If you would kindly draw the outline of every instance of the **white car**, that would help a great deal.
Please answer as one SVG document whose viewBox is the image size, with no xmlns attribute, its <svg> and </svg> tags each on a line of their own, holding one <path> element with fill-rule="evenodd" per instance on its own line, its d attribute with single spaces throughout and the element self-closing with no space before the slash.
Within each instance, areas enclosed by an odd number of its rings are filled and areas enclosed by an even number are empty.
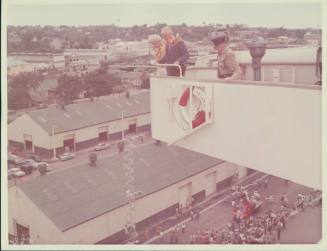
<svg viewBox="0 0 327 251">
<path fill-rule="evenodd" d="M 96 145 L 95 150 L 96 151 L 104 150 L 109 148 L 111 146 L 107 143 L 100 143 Z"/>
<path fill-rule="evenodd" d="M 65 153 L 61 155 L 60 154 L 59 159 L 63 161 L 72 159 L 72 157 L 73 159 L 75 155 L 72 153 Z"/>
<path fill-rule="evenodd" d="M 24 172 L 18 168 L 12 168 L 8 170 L 8 177 L 21 177 L 26 175 L 25 172 Z"/>
<path fill-rule="evenodd" d="M 24 162 L 24 160 L 18 156 L 13 154 L 9 154 L 8 157 L 8 162 L 11 162 L 15 164 L 20 164 Z"/>
</svg>

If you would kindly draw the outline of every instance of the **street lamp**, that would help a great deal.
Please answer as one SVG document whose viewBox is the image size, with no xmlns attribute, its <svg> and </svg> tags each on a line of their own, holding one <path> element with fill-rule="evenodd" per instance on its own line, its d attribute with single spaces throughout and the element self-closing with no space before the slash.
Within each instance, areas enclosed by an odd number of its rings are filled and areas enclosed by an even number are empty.
<svg viewBox="0 0 327 251">
<path fill-rule="evenodd" d="M 52 125 L 52 141 L 53 155 L 53 160 L 57 159 L 56 158 L 56 148 L 54 130 L 55 132 L 55 127 L 57 127 L 56 125 Z"/>
<path fill-rule="evenodd" d="M 122 109 L 121 116 L 121 128 L 122 140 L 124 140 L 124 112 Z"/>
<path fill-rule="evenodd" d="M 265 54 L 266 44 L 264 38 L 263 38 L 259 36 L 254 38 L 253 39 L 248 45 L 250 53 L 250 54 L 252 57 L 252 65 L 254 76 L 254 81 L 261 81 L 261 60 L 262 58 Z"/>
</svg>

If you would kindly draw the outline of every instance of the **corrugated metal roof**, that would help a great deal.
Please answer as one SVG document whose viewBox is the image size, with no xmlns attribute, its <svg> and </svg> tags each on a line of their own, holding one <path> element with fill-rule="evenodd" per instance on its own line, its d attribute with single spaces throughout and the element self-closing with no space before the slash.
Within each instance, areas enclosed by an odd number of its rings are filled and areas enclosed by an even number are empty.
<svg viewBox="0 0 327 251">
<path fill-rule="evenodd" d="M 74 104 L 66 105 L 64 111 L 60 108 L 52 106 L 46 109 L 31 111 L 27 113 L 34 121 L 50 134 L 52 133 L 52 127 L 54 126 L 55 133 L 73 130 L 120 119 L 123 111 L 125 118 L 142 114 L 150 113 L 150 104 L 149 91 L 145 91 L 138 94 L 132 95 L 128 98 L 124 97 L 116 98 L 99 99 L 92 102 L 88 101 L 81 102 Z M 133 104 L 134 105 L 129 105 L 126 101 Z"/>
<path fill-rule="evenodd" d="M 125 178 L 123 163 L 123 153 L 106 158 L 98 160 L 97 167 L 91 167 L 86 164 L 43 176 L 19 185 L 21 189 L 50 220 L 62 231 L 66 230 L 105 213 L 122 206 L 127 203 L 125 191 L 126 191 Z M 135 175 L 135 189 L 143 192 L 142 196 L 145 196 L 182 180 L 223 162 L 224 161 L 175 146 L 158 146 L 151 144 L 135 149 L 133 154 Z"/>
</svg>

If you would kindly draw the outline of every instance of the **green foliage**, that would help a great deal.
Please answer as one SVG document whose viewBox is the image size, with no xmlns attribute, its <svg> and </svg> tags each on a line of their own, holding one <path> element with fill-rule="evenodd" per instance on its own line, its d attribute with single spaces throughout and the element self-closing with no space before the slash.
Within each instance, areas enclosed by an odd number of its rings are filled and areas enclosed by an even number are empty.
<svg viewBox="0 0 327 251">
<path fill-rule="evenodd" d="M 88 92 L 90 96 L 99 96 L 111 94 L 113 91 L 114 86 L 121 85 L 121 80 L 108 73 L 103 71 L 103 69 L 101 69 L 98 71 L 91 72 L 86 74 L 84 80 L 84 89 Z"/>
<path fill-rule="evenodd" d="M 65 75 L 66 74 L 59 76 L 58 82 L 58 86 L 56 90 L 57 95 L 62 99 L 68 101 L 70 101 L 78 98 L 78 95 L 82 92 L 83 88 L 83 83 L 81 78 L 77 76 L 73 76 Z"/>
<path fill-rule="evenodd" d="M 33 104 L 33 101 L 29 93 L 32 88 L 35 88 L 39 87 L 40 83 L 41 82 L 43 78 L 41 74 L 32 72 L 28 72 L 26 73 L 21 73 L 9 79 L 8 86 L 8 108 L 11 109 L 19 109 L 26 108 Z"/>
</svg>

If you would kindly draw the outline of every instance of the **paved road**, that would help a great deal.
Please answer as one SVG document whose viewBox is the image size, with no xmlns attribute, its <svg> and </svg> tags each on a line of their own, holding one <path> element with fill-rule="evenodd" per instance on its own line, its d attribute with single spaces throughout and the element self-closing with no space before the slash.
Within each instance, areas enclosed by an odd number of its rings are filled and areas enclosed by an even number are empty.
<svg viewBox="0 0 327 251">
<path fill-rule="evenodd" d="M 287 222 L 286 229 L 282 233 L 280 243 L 284 244 L 301 243 L 316 243 L 321 237 L 322 232 L 321 227 L 322 218 L 321 213 L 321 208 L 316 207 L 314 208 L 307 208 L 304 213 L 300 213 L 292 219 Z M 180 244 L 190 244 L 190 236 L 192 232 L 209 229 L 218 230 L 232 220 L 231 199 L 226 198 L 221 200 L 221 202 L 207 211 L 202 212 L 199 220 L 186 222 L 186 229 L 185 234 L 179 233 L 178 238 Z M 272 195 L 276 198 L 276 202 L 272 204 L 265 202 L 258 213 L 258 215 L 266 213 L 270 208 L 274 211 L 279 209 L 280 205 L 279 201 L 280 197 L 283 193 L 287 193 L 290 202 L 294 201 L 298 193 L 307 193 L 313 190 L 301 185 L 289 182 L 288 186 L 284 185 L 284 180 L 273 176 L 268 176 L 268 188 L 256 188 L 264 199 L 267 196 Z M 170 240 L 170 232 L 161 239 L 159 238 L 152 242 L 154 244 L 169 244 Z M 310 229 L 310 233 L 306 234 L 307 231 L 304 231 L 304 225 L 306 229 Z"/>
<path fill-rule="evenodd" d="M 111 141 L 111 147 L 108 149 L 100 151 L 94 151 L 94 146 L 90 148 L 79 151 L 75 153 L 75 157 L 71 160 L 63 161 L 58 160 L 49 164 L 52 170 L 46 175 L 51 175 L 51 173 L 60 171 L 89 162 L 88 157 L 89 153 L 93 152 L 97 152 L 97 158 L 102 159 L 107 157 L 112 156 L 118 153 L 117 141 Z M 19 178 L 8 180 L 8 185 L 9 187 L 15 184 L 19 184 L 38 177 L 40 176 L 39 171 L 35 170 L 30 174 Z M 144 137 L 144 144 L 137 143 L 134 147 L 140 147 L 146 144 L 152 144 L 156 141 L 150 136 L 148 135 Z M 132 136 L 136 137 L 138 135 L 144 135 L 144 133 L 140 134 L 136 134 Z M 9 165 L 10 168 L 16 165 L 10 164 Z"/>
</svg>

